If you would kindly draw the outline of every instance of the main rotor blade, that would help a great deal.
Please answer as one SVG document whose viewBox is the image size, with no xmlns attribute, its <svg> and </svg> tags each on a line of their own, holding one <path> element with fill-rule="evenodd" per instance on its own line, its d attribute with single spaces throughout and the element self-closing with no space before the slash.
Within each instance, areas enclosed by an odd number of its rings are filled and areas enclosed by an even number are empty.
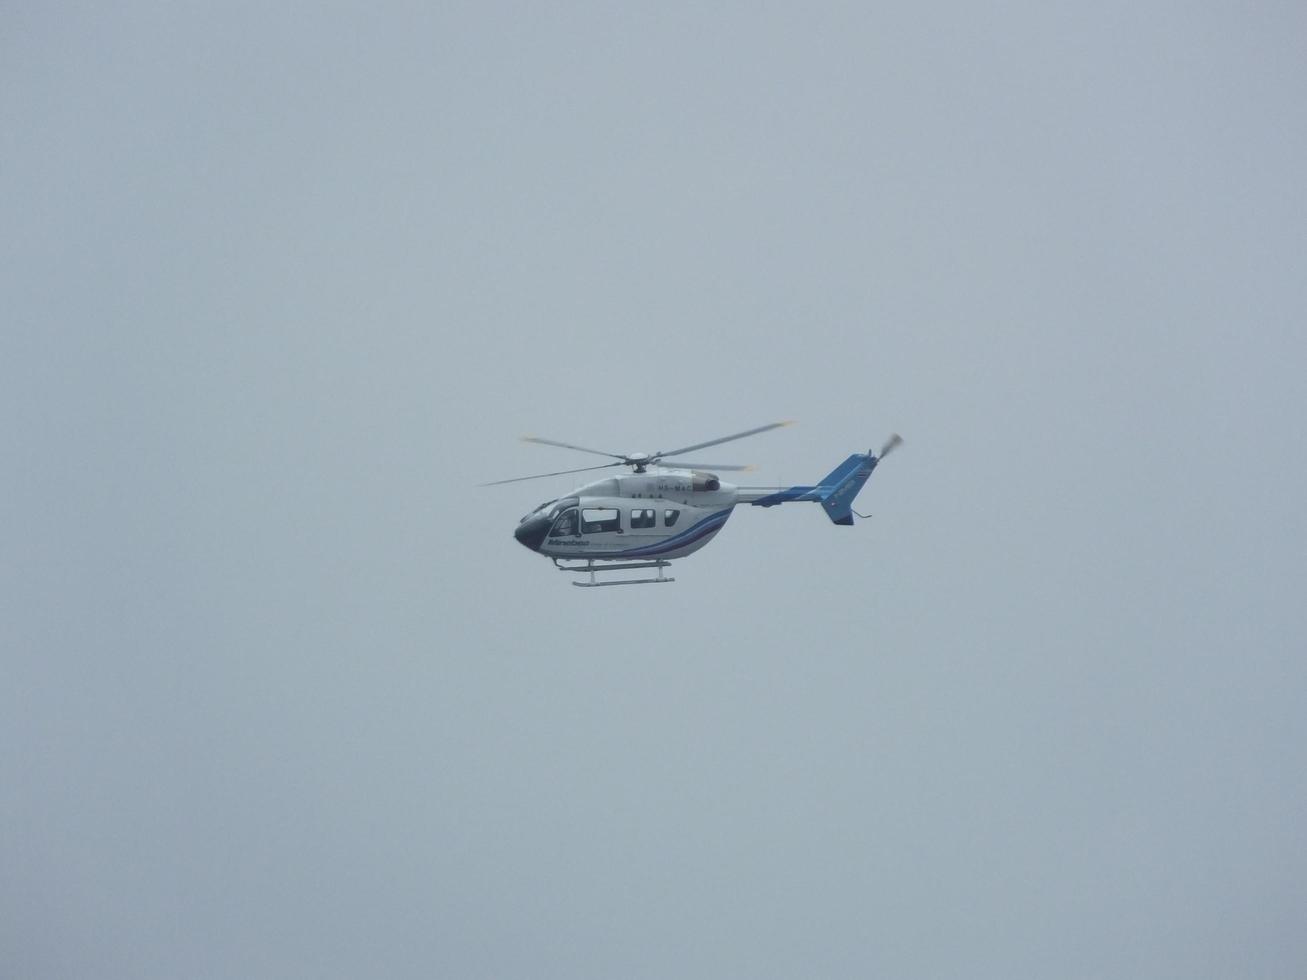
<svg viewBox="0 0 1307 980">
<path fill-rule="evenodd" d="M 654 454 L 654 459 L 678 455 L 742 438 L 777 428 L 795 424 L 791 421 L 783 421 L 762 426 L 735 434 L 668 451 L 664 451 Z"/>
<path fill-rule="evenodd" d="M 701 462 L 690 462 L 659 459 L 655 465 L 666 467 L 715 471 L 751 471 L 757 469 L 755 465 L 720 464 Z"/>
<path fill-rule="evenodd" d="M 606 456 L 620 460 L 624 460 L 625 456 L 608 452 L 595 450 L 563 442 L 532 436 L 523 436 L 522 441 L 563 448 L 566 448 L 588 453 Z"/>
<path fill-rule="evenodd" d="M 478 484 L 479 487 L 485 487 L 525 481 L 553 476 L 584 472 L 608 468 L 623 465 L 619 462 L 602 464 L 595 466 L 533 475 Z"/>
</svg>

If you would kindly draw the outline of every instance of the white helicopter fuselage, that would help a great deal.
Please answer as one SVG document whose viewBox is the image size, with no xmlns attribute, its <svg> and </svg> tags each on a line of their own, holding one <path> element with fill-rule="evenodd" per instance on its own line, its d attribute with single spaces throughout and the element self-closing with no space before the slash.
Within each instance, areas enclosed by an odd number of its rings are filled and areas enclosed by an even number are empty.
<svg viewBox="0 0 1307 980">
<path fill-rule="evenodd" d="M 725 524 L 735 505 L 771 492 L 772 488 L 745 491 L 717 479 L 714 475 L 697 471 L 667 470 L 609 477 L 578 488 L 566 497 L 545 503 L 522 519 L 515 535 L 521 543 L 553 559 L 612 560 L 672 559 L 686 556 L 705 546 Z"/>
<path fill-rule="evenodd" d="M 855 522 L 852 502 L 882 457 L 902 441 L 894 435 L 878 455 L 854 452 L 816 484 L 781 487 L 741 487 L 722 481 L 706 468 L 711 464 L 681 467 L 660 461 L 665 454 L 612 454 L 533 437 L 529 440 L 614 457 L 620 461 L 584 470 L 626 465 L 636 469 L 632 474 L 610 476 L 579 487 L 566 496 L 543 503 L 521 519 L 513 535 L 520 544 L 550 559 L 563 571 L 589 573 L 590 581 L 575 585 L 633 584 L 674 581 L 662 574 L 670 560 L 690 555 L 706 545 L 720 531 L 737 505 L 748 504 L 765 508 L 792 502 L 818 503 L 834 524 L 848 526 Z M 596 573 L 657 568 L 658 578 L 597 583 Z M 777 427 L 779 423 L 686 448 L 687 452 Z M 748 467 L 720 465 L 721 469 L 740 470 Z M 540 476 L 556 476 L 583 470 L 570 470 Z"/>
</svg>

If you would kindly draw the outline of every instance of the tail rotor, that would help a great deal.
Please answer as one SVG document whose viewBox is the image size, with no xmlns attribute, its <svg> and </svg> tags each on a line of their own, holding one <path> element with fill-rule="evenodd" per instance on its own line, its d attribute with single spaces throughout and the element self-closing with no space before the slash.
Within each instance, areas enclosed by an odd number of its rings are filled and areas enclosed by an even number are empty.
<svg viewBox="0 0 1307 980">
<path fill-rule="evenodd" d="M 891 436 L 881 448 L 879 454 L 873 458 L 872 463 L 877 464 L 904 441 L 897 433 L 891 435 Z M 862 519 L 868 519 L 873 515 L 867 514 L 863 514 L 850 508 L 851 513 Z"/>
<path fill-rule="evenodd" d="M 903 440 L 898 434 L 892 434 L 885 444 L 882 446 L 877 458 L 882 459 L 895 449 L 898 446 L 902 444 Z"/>
</svg>

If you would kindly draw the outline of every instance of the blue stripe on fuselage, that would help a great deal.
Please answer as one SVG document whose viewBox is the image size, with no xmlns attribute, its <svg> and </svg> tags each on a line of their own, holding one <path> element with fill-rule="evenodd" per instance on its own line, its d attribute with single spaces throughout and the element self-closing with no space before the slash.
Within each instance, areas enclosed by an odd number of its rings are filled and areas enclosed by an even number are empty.
<svg viewBox="0 0 1307 980">
<path fill-rule="evenodd" d="M 731 512 L 731 507 L 713 514 L 680 533 L 664 541 L 619 552 L 605 554 L 603 558 L 621 558 L 650 556 L 681 548 L 718 529 L 728 518 Z"/>
</svg>

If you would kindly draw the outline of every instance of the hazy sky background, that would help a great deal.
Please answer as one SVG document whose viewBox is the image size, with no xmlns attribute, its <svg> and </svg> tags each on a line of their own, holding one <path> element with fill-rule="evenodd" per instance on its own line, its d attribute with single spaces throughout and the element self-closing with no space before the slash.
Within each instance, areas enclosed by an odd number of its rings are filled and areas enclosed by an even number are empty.
<svg viewBox="0 0 1307 980">
<path fill-rule="evenodd" d="M 1304 441 L 1307 290 L 1307 16 L 1301 3 L 1029 3 L 980 5 L 345 5 L 9 3 L 0 14 L 0 576 L 0 975 L 16 977 L 545 977 L 1298 978 L 1307 974 L 1307 463 Z M 753 483 L 809 482 L 897 430 L 907 439 L 858 498 L 873 520 L 835 528 L 816 506 L 741 510 L 670 586 L 581 591 L 510 537 L 519 515 L 578 480 L 475 489 L 477 482 L 595 462 L 515 440 L 526 431 L 621 452 L 665 448 L 792 416 L 802 424 L 712 452 L 762 466 Z"/>
</svg>

